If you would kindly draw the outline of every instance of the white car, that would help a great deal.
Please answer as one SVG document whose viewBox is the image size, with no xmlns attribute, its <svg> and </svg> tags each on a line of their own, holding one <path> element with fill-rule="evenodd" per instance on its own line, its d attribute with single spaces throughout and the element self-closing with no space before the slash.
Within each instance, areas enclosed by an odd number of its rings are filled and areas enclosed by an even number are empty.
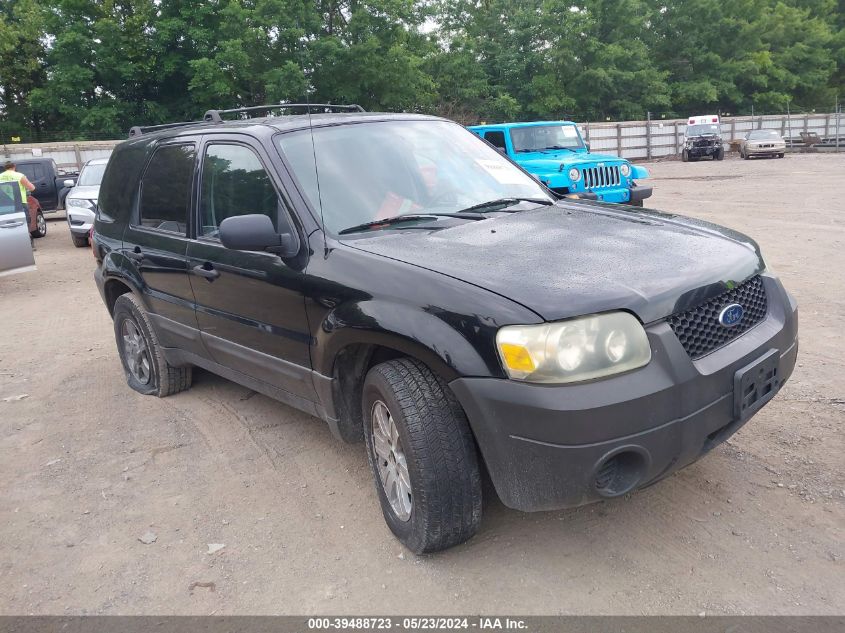
<svg viewBox="0 0 845 633">
<path fill-rule="evenodd" d="M 73 244 L 78 247 L 84 247 L 88 245 L 89 233 L 93 225 L 96 213 L 98 194 L 108 158 L 100 158 L 87 161 L 83 166 L 76 184 L 67 195 L 65 203 L 67 219 Z"/>
<path fill-rule="evenodd" d="M 0 277 L 20 272 L 35 270 L 35 263 L 26 211 L 21 200 L 19 185 L 15 182 L 1 182 L 0 187 Z"/>
</svg>

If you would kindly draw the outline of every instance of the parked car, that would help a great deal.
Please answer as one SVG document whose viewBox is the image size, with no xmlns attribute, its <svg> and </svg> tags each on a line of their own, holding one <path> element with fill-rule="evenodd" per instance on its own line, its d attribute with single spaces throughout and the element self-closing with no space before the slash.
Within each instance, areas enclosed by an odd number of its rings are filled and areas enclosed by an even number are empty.
<svg viewBox="0 0 845 633">
<path fill-rule="evenodd" d="M 741 141 L 740 148 L 740 158 L 747 159 L 754 156 L 763 156 L 783 158 L 785 154 L 786 145 L 785 141 L 778 131 L 770 129 L 759 129 L 748 132 Z"/>
<path fill-rule="evenodd" d="M 718 115 L 690 116 L 684 134 L 684 145 L 682 151 L 682 162 L 695 161 L 701 158 L 709 156 L 716 160 L 723 160 L 725 151 L 721 134 L 720 119 Z"/>
<path fill-rule="evenodd" d="M 87 161 L 82 168 L 75 186 L 69 192 L 66 199 L 67 220 L 73 244 L 78 247 L 84 247 L 88 245 L 88 236 L 93 224 L 97 208 L 97 200 L 100 186 L 108 159 L 102 158 Z"/>
<path fill-rule="evenodd" d="M 27 222 L 27 214 L 21 196 L 20 188 L 17 182 L 0 182 L 0 277 L 36 269 L 30 234 L 30 227 Z"/>
<path fill-rule="evenodd" d="M 590 153 L 590 148 L 584 141 L 576 124 L 568 121 L 546 121 L 538 122 L 472 126 L 467 128 L 493 145 L 559 195 L 576 195 L 581 198 L 643 206 L 644 199 L 652 195 L 652 187 L 639 184 L 635 181 L 648 178 L 648 171 L 644 167 L 630 164 L 627 160 L 614 156 Z"/>
<path fill-rule="evenodd" d="M 422 115 L 365 113 L 311 105 L 336 112 L 244 120 L 253 109 L 206 113 L 207 122 L 143 131 L 117 146 L 105 171 L 93 235 L 97 286 L 113 320 L 116 343 L 129 387 L 160 398 L 190 388 L 195 365 L 323 419 L 339 439 L 364 442 L 385 521 L 399 540 L 416 553 L 434 551 L 463 542 L 476 532 L 482 515 L 482 469 L 486 469 L 504 505 L 525 511 L 570 507 L 626 494 L 690 464 L 732 435 L 783 387 L 797 356 L 797 307 L 749 237 L 701 220 L 580 200 L 559 199 L 492 147 L 454 122 Z"/>
<path fill-rule="evenodd" d="M 55 162 L 52 158 L 33 158 L 29 159 L 15 159 L 16 169 L 26 175 L 36 188 L 33 194 L 38 200 L 44 213 L 51 213 L 64 208 L 65 197 L 76 182 L 77 174 L 73 173 L 61 173 Z"/>
</svg>

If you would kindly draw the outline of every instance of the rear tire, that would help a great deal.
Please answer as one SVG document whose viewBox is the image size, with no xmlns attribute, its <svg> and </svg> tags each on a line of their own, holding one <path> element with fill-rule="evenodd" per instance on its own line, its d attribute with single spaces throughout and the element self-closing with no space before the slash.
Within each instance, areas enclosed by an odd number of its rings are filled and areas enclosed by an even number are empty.
<svg viewBox="0 0 845 633">
<path fill-rule="evenodd" d="M 474 535 L 479 526 L 482 512 L 482 490 L 478 459 L 474 440 L 464 413 L 448 386 L 421 362 L 406 357 L 386 362 L 371 368 L 364 382 L 362 404 L 367 452 L 384 518 L 394 535 L 409 549 L 418 554 L 442 550 L 463 543 Z"/>
<path fill-rule="evenodd" d="M 31 237 L 36 238 L 42 238 L 46 236 L 47 232 L 47 226 L 46 221 L 41 211 L 38 211 L 36 218 L 36 230 L 31 232 Z"/>
<path fill-rule="evenodd" d="M 81 235 L 77 233 L 71 232 L 71 238 L 73 243 L 75 247 L 87 247 L 89 242 L 88 241 L 88 237 L 86 233 Z"/>
<path fill-rule="evenodd" d="M 164 357 L 157 335 L 141 302 L 132 294 L 122 294 L 115 303 L 113 314 L 115 336 L 119 354 L 129 386 L 140 394 L 164 397 L 189 389 L 192 382 L 192 366 L 176 367 L 169 364 Z"/>
</svg>

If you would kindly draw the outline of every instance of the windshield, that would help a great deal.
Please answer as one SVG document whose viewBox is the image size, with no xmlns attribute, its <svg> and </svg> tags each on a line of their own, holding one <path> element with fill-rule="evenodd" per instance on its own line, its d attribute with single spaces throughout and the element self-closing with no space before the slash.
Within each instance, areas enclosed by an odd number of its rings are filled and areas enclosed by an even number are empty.
<svg viewBox="0 0 845 633">
<path fill-rule="evenodd" d="M 559 149 L 579 149 L 584 147 L 575 125 L 567 124 L 565 125 L 549 125 L 520 127 L 511 129 L 511 139 L 515 152 L 526 152 Z"/>
<path fill-rule="evenodd" d="M 691 125 L 687 126 L 685 133 L 688 136 L 698 136 L 710 134 L 716 135 L 720 134 L 720 129 L 719 124 L 698 124 L 696 125 Z"/>
<path fill-rule="evenodd" d="M 79 176 L 77 183 L 78 186 L 97 186 L 101 184 L 106 165 L 104 162 L 100 164 L 88 164 L 84 166 Z"/>
<path fill-rule="evenodd" d="M 776 139 L 780 138 L 780 134 L 774 130 L 756 130 L 748 133 L 748 139 Z"/>
<path fill-rule="evenodd" d="M 17 182 L 2 182 L 0 185 L 0 215 L 12 214 L 22 212 L 22 206 L 18 201 L 20 198 L 20 190 Z"/>
<path fill-rule="evenodd" d="M 534 198 L 552 200 L 538 182 L 517 168 L 495 150 L 458 124 L 442 121 L 381 121 L 317 128 L 313 129 L 313 147 L 309 129 L 280 135 L 276 140 L 314 209 L 322 212 L 326 229 L 333 233 L 362 224 L 401 215 L 428 213 L 453 213 L 477 204 L 503 198 Z M 319 185 L 315 174 L 315 154 Z"/>
</svg>

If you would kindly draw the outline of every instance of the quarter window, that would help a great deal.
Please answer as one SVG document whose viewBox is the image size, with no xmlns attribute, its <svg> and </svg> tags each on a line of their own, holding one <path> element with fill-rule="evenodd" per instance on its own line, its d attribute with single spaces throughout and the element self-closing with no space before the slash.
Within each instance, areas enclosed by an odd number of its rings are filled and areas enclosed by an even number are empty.
<svg viewBox="0 0 845 633">
<path fill-rule="evenodd" d="M 208 146 L 203 162 L 201 208 L 201 235 L 216 237 L 220 223 L 228 217 L 249 214 L 260 214 L 267 215 L 278 230 L 279 197 L 271 180 L 255 152 L 245 146 L 225 144 L 213 144 Z"/>
<path fill-rule="evenodd" d="M 142 181 L 140 205 L 140 221 L 142 226 L 183 235 L 187 234 L 187 221 L 195 159 L 195 150 L 193 145 L 167 145 L 156 150 L 147 168 Z"/>
</svg>

